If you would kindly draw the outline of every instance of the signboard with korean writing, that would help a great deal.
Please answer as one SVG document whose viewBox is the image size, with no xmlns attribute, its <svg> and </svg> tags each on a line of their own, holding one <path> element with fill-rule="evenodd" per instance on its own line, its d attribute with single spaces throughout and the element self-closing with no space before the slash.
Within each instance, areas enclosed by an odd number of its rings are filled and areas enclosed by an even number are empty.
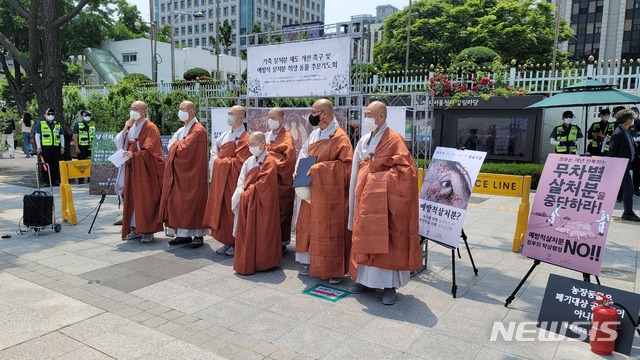
<svg viewBox="0 0 640 360">
<path fill-rule="evenodd" d="M 117 133 L 113 132 L 97 132 L 92 143 L 91 166 L 91 174 L 89 190 L 90 195 L 116 195 L 115 189 L 118 173 L 118 169 L 107 159 L 117 150 L 114 141 Z M 161 137 L 164 156 L 166 161 L 168 153 L 167 145 L 172 136 L 165 135 Z"/>
<path fill-rule="evenodd" d="M 92 195 L 115 195 L 115 186 L 118 173 L 116 168 L 108 159 L 116 150 L 116 146 L 114 142 L 117 133 L 113 132 L 96 132 L 92 143 L 91 164 L 90 174 L 91 173 L 89 192 Z"/>
<path fill-rule="evenodd" d="M 247 48 L 247 97 L 284 97 L 325 96 L 349 93 L 350 75 L 350 38 L 346 37 L 337 38 L 262 46 L 255 46 Z"/>
<path fill-rule="evenodd" d="M 229 108 L 223 107 L 225 108 L 211 108 L 211 141 L 217 140 L 220 135 L 227 131 L 231 129 L 227 122 Z"/>
<path fill-rule="evenodd" d="M 458 246 L 468 203 L 475 182 L 487 152 L 482 152 L 467 150 L 459 150 L 451 148 L 437 147 L 432 157 L 425 175 L 419 198 L 419 231 L 420 235 L 444 245 L 454 247 Z"/>
<path fill-rule="evenodd" d="M 635 330 L 629 317 L 636 319 L 640 311 L 640 295 L 634 293 L 566 277 L 554 274 L 550 274 L 542 302 L 538 319 L 538 327 L 567 337 L 588 342 L 593 318 L 593 309 L 597 304 L 592 304 L 597 298 L 596 293 L 600 293 L 612 300 L 616 303 L 622 304 L 629 312 L 617 307 L 619 325 L 615 346 L 615 351 L 630 356 Z M 616 324 L 600 324 L 600 328 L 614 329 L 618 327 Z"/>
<path fill-rule="evenodd" d="M 570 269 L 599 276 L 607 234 L 623 173 L 629 160 L 610 157 L 583 157 L 571 155 L 550 154 L 546 161 L 535 196 L 524 241 L 523 252 L 524 256 Z"/>
</svg>

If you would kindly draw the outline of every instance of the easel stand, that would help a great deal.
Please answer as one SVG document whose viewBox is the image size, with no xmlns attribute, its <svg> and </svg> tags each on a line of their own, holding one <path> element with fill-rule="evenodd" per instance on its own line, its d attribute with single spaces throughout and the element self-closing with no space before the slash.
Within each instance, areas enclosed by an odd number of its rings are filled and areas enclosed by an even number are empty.
<svg viewBox="0 0 640 360">
<path fill-rule="evenodd" d="M 517 293 L 528 278 L 537 266 L 541 264 L 540 260 L 535 259 L 531 267 L 512 293 L 506 300 L 504 306 L 507 307 L 514 300 Z M 590 282 L 590 274 L 582 272 L 584 282 Z M 601 285 L 600 281 L 598 276 L 595 276 L 598 285 Z"/>
<path fill-rule="evenodd" d="M 459 248 L 455 247 L 430 239 L 428 239 L 447 248 L 451 249 L 452 263 L 452 287 L 451 291 L 453 298 L 456 298 L 457 293 L 456 276 L 456 265 L 455 261 L 456 249 L 459 258 L 461 258 Z M 469 246 L 468 247 L 467 237 L 463 229 L 461 231 L 461 237 L 463 240 L 471 261 L 475 276 L 479 275 L 478 274 L 478 270 L 475 265 Z"/>
<path fill-rule="evenodd" d="M 104 202 L 106 195 L 104 194 L 102 195 L 98 205 L 97 209 L 90 227 L 88 231 L 88 234 L 92 233 L 91 232 L 97 217 L 101 207 Z"/>
</svg>

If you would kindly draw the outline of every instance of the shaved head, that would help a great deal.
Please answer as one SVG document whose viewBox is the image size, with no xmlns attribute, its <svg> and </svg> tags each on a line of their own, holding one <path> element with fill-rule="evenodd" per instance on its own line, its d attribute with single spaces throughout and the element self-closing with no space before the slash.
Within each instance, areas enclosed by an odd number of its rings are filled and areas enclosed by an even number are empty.
<svg viewBox="0 0 640 360">
<path fill-rule="evenodd" d="M 270 109 L 268 114 L 269 118 L 273 118 L 275 120 L 282 120 L 280 119 L 284 118 L 284 112 L 282 108 L 278 107 L 273 107 L 275 108 Z"/>
<path fill-rule="evenodd" d="M 259 131 L 254 131 L 250 136 L 250 141 L 254 141 L 255 143 L 259 143 L 264 142 L 266 138 L 264 133 Z"/>
<path fill-rule="evenodd" d="M 187 112 L 191 111 L 191 110 L 195 112 L 195 106 L 193 102 L 186 100 L 180 104 L 180 109 Z"/>
<path fill-rule="evenodd" d="M 320 122 L 318 126 L 323 129 L 327 127 L 329 123 L 333 120 L 334 115 L 333 108 L 333 104 L 327 99 L 322 98 L 315 101 L 312 107 L 312 113 L 320 113 Z"/>
<path fill-rule="evenodd" d="M 232 107 L 231 107 L 229 111 L 231 113 L 235 116 L 241 116 L 244 118 L 246 115 L 246 111 L 244 107 L 240 105 L 236 105 Z"/>
<path fill-rule="evenodd" d="M 366 107 L 365 112 L 369 110 L 372 116 L 370 117 L 375 117 L 381 114 L 385 116 L 384 117 L 386 120 L 387 112 L 387 108 L 385 104 L 380 101 L 373 101 Z"/>
</svg>

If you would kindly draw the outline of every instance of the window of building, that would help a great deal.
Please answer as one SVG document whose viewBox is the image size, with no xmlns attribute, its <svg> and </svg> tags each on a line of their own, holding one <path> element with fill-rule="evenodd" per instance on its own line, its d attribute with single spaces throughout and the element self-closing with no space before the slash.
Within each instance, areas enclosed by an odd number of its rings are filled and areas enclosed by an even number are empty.
<svg viewBox="0 0 640 360">
<path fill-rule="evenodd" d="M 192 39 L 188 39 L 188 45 L 186 46 L 190 47 L 193 47 L 193 41 Z"/>
<path fill-rule="evenodd" d="M 236 48 L 232 49 L 231 54 L 232 56 L 236 56 L 236 49 L 234 49 Z"/>
<path fill-rule="evenodd" d="M 165 24 L 165 20 L 166 20 L 165 16 L 163 16 L 162 15 L 160 24 L 163 25 Z"/>
<path fill-rule="evenodd" d="M 202 46 L 207 46 L 207 38 L 205 37 L 203 37 L 202 36 L 201 41 Z"/>
<path fill-rule="evenodd" d="M 174 29 L 174 35 L 177 35 L 175 36 L 179 35 L 179 29 L 180 28 L 176 27 Z"/>
<path fill-rule="evenodd" d="M 192 7 L 192 0 L 187 0 L 187 7 L 190 8 Z"/>
<path fill-rule="evenodd" d="M 281 10 L 281 1 L 277 1 L 276 9 L 279 10 Z"/>
<path fill-rule="evenodd" d="M 194 6 L 199 6 L 199 0 L 194 0 Z M 205 0 L 202 1 L 204 2 Z"/>
<path fill-rule="evenodd" d="M 289 14 L 293 14 L 293 6 L 291 5 L 289 5 Z"/>
<path fill-rule="evenodd" d="M 209 23 L 209 30 L 210 32 L 214 32 L 215 30 L 215 23 Z"/>
<path fill-rule="evenodd" d="M 259 7 L 258 6 L 257 11 L 256 13 L 258 18 L 260 18 L 262 13 L 262 9 Z"/>
<path fill-rule="evenodd" d="M 229 7 L 227 6 L 226 5 L 223 9 L 223 16 L 229 16 Z"/>
<path fill-rule="evenodd" d="M 186 29 L 183 25 L 181 28 L 181 35 L 186 35 Z"/>
<path fill-rule="evenodd" d="M 236 20 L 232 20 L 231 22 L 232 28 L 234 28 L 235 30 L 236 24 Z"/>
<path fill-rule="evenodd" d="M 277 21 L 276 21 L 279 25 L 281 22 L 281 16 L 279 13 L 277 16 Z"/>
<path fill-rule="evenodd" d="M 178 2 L 177 1 L 173 3 L 174 7 L 174 10 L 178 10 Z"/>
<path fill-rule="evenodd" d="M 197 35 L 199 32 L 199 25 L 195 25 L 194 27 L 194 31 Z"/>
<path fill-rule="evenodd" d="M 166 10 L 166 5 L 167 4 L 163 3 L 161 5 L 161 12 L 165 12 Z"/>
<path fill-rule="evenodd" d="M 236 15 L 237 6 L 233 5 L 231 7 L 231 14 L 232 16 Z"/>
<path fill-rule="evenodd" d="M 202 33 L 206 32 L 207 27 L 206 24 L 201 24 L 201 32 L 204 32 Z"/>
<path fill-rule="evenodd" d="M 269 14 L 267 10 L 264 10 L 263 14 L 263 18 L 266 19 L 268 19 L 268 14 Z"/>
<path fill-rule="evenodd" d="M 180 8 L 183 9 L 185 8 L 185 2 L 186 1 L 182 0 L 180 2 Z"/>
<path fill-rule="evenodd" d="M 193 33 L 193 29 L 191 25 L 190 24 L 187 28 L 187 34 L 191 35 Z"/>
<path fill-rule="evenodd" d="M 195 44 L 196 48 L 198 46 L 200 46 L 200 40 L 199 38 L 195 38 Z"/>
<path fill-rule="evenodd" d="M 126 53 L 128 54 L 123 54 L 122 57 L 123 63 L 128 63 L 137 62 L 137 53 Z"/>
</svg>

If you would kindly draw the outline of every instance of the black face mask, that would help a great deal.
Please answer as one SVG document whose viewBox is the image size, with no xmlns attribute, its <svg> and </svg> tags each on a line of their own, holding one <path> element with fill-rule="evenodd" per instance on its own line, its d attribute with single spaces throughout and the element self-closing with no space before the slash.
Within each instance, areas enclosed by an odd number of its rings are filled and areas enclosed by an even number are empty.
<svg viewBox="0 0 640 360">
<path fill-rule="evenodd" d="M 320 121 L 320 115 L 311 115 L 310 113 L 309 118 L 309 123 L 313 126 L 318 126 L 318 125 Z"/>
</svg>

